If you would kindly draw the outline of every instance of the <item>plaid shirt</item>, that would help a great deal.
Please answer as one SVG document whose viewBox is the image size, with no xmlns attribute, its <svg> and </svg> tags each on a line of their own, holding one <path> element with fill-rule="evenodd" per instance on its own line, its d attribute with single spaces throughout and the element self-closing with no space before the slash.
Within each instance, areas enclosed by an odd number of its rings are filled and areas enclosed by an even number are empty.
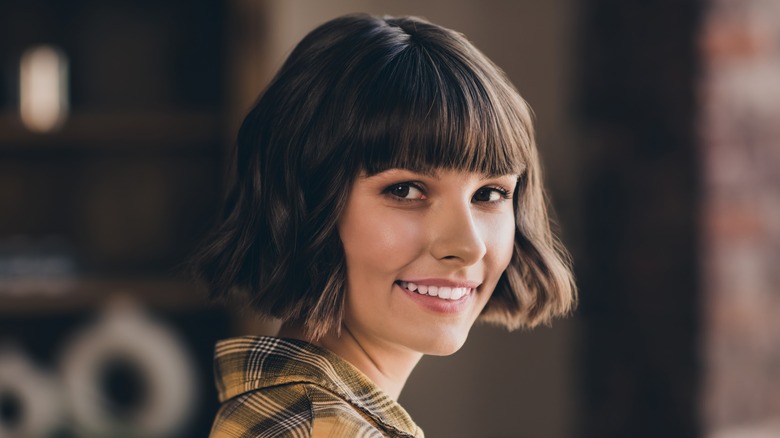
<svg viewBox="0 0 780 438">
<path fill-rule="evenodd" d="M 422 430 L 416 426 L 406 411 L 352 365 L 331 352 L 302 341 L 269 337 L 244 336 L 217 342 L 215 356 L 215 372 L 217 388 L 221 405 L 211 431 L 211 438 L 308 437 L 424 437 Z"/>
</svg>

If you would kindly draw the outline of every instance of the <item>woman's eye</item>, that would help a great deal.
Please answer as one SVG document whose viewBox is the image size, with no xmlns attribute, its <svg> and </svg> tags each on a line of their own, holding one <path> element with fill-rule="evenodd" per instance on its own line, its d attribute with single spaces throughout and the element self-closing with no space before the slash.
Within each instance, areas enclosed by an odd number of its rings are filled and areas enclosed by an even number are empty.
<svg viewBox="0 0 780 438">
<path fill-rule="evenodd" d="M 424 199 L 425 197 L 422 191 L 418 188 L 411 184 L 407 183 L 397 184 L 389 187 L 385 192 L 397 198 L 407 200 Z"/>
<path fill-rule="evenodd" d="M 486 202 L 488 203 L 497 202 L 501 200 L 509 198 L 508 194 L 505 190 L 497 188 L 481 188 L 476 192 L 474 196 L 474 200 L 478 202 Z"/>
</svg>

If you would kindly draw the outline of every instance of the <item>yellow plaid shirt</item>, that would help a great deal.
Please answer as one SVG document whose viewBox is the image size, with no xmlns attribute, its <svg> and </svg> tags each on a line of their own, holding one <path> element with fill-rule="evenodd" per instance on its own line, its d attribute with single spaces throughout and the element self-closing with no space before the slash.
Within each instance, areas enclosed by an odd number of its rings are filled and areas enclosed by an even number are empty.
<svg viewBox="0 0 780 438">
<path fill-rule="evenodd" d="M 245 438 L 274 437 L 349 437 L 425 437 L 404 409 L 352 365 L 331 352 L 299 340 L 265 337 L 245 336 L 217 342 L 215 354 L 215 378 L 221 405 L 213 425 L 210 438 L 238 437 Z"/>
</svg>

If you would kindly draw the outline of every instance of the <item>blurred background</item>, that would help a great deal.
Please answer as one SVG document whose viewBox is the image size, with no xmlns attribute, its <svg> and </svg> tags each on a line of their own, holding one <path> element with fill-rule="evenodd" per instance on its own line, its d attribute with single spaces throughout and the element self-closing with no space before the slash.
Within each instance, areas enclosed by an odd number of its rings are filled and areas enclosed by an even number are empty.
<svg viewBox="0 0 780 438">
<path fill-rule="evenodd" d="M 272 333 L 274 325 L 239 309 L 208 305 L 201 288 L 182 274 L 181 264 L 216 217 L 224 182 L 224 162 L 242 117 L 297 41 L 320 22 L 348 12 L 421 16 L 462 32 L 502 68 L 534 109 L 548 188 L 565 243 L 573 255 L 582 300 L 575 316 L 533 331 L 510 333 L 491 327 L 475 326 L 465 347 L 452 357 L 425 357 L 410 378 L 400 400 L 429 437 L 680 437 L 755 438 L 780 436 L 780 143 L 780 3 L 776 0 L 427 0 L 163 0 L 1 0 L 0 5 L 0 437 L 206 437 L 217 406 L 210 363 L 215 340 L 235 335 Z"/>
</svg>

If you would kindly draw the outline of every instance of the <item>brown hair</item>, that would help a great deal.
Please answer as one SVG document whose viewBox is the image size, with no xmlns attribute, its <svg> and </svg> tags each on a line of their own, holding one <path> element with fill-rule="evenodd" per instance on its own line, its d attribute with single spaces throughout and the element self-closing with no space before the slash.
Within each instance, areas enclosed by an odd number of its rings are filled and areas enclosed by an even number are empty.
<svg viewBox="0 0 780 438">
<path fill-rule="evenodd" d="M 236 177 L 217 228 L 193 259 L 195 271 L 207 284 L 213 297 L 222 298 L 234 289 L 244 290 L 258 312 L 287 320 L 303 320 L 307 330 L 315 339 L 341 324 L 346 283 L 345 259 L 336 224 L 346 205 L 350 186 L 361 171 L 370 175 L 393 167 L 424 171 L 440 167 L 496 174 L 521 173 L 514 195 L 517 227 L 513 257 L 480 319 L 513 328 L 534 326 L 571 310 L 576 300 L 576 291 L 567 254 L 551 231 L 529 108 L 499 68 L 458 33 L 417 18 L 351 15 L 333 19 L 312 31 L 296 47 L 243 122 L 238 136 L 235 164 Z"/>
</svg>

